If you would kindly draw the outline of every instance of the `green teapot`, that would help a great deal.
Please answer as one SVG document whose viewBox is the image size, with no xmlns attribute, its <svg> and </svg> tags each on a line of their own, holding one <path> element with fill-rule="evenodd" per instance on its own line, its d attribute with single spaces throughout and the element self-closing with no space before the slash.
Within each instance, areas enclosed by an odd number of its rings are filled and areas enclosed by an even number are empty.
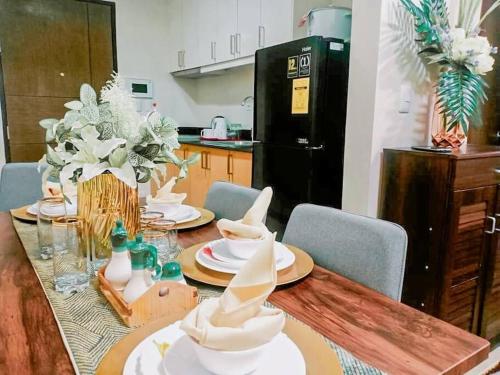
<svg viewBox="0 0 500 375">
<path fill-rule="evenodd" d="M 158 263 L 157 248 L 150 244 L 143 242 L 143 238 L 142 234 L 137 234 L 135 241 L 129 241 L 128 246 L 131 259 L 132 271 L 131 277 L 124 291 L 123 297 L 127 303 L 131 303 L 134 301 L 147 291 L 155 282 L 161 278 L 162 271 L 161 267 Z"/>
</svg>

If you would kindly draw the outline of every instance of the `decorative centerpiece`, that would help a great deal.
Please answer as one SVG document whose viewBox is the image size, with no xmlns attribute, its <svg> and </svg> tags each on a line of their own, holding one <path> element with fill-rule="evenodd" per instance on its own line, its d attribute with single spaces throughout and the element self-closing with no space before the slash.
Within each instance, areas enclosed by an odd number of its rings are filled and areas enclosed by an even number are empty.
<svg viewBox="0 0 500 375">
<path fill-rule="evenodd" d="M 436 86 L 436 103 L 435 107 L 440 116 L 440 128 L 432 134 L 434 146 L 456 148 L 465 142 L 470 125 L 482 126 L 482 105 L 488 99 L 485 91 L 486 83 L 482 76 L 493 69 L 494 60 L 491 55 L 497 52 L 497 48 L 492 48 L 486 37 L 481 35 L 481 24 L 500 4 L 499 0 L 495 2 L 479 20 L 482 0 L 461 0 L 458 23 L 456 27 L 451 26 L 446 0 L 420 0 L 420 7 L 411 0 L 401 0 L 402 4 L 415 20 L 416 31 L 419 37 L 417 41 L 423 46 L 419 53 L 431 64 L 439 64 L 439 69 Z"/>
<path fill-rule="evenodd" d="M 177 165 L 180 170 L 179 178 L 185 177 L 189 161 L 179 160 L 172 151 L 180 147 L 178 140 L 177 125 L 172 119 L 163 117 L 155 109 L 144 118 L 138 113 L 132 97 L 123 87 L 122 81 L 117 74 L 113 74 L 112 78 L 102 89 L 99 101 L 93 88 L 87 84 L 82 85 L 80 91 L 80 99 L 66 103 L 65 107 L 69 109 L 62 119 L 45 119 L 39 123 L 46 131 L 47 152 L 40 162 L 49 165 L 43 176 L 44 183 L 49 175 L 58 180 L 62 187 L 68 180 L 78 185 L 78 214 L 89 224 L 92 213 L 104 208 L 114 208 L 119 210 L 129 236 L 133 237 L 140 228 L 140 219 L 137 184 L 147 182 L 152 178 L 159 182 L 159 177 L 166 173 L 166 163 L 171 162 Z M 110 222 L 109 234 L 115 222 Z M 55 147 L 50 146 L 55 142 Z"/>
</svg>

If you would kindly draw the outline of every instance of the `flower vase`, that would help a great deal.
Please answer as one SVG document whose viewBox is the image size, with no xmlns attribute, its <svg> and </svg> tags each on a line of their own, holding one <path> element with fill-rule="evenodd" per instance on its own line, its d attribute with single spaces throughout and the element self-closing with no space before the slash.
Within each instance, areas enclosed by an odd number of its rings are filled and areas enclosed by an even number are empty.
<svg viewBox="0 0 500 375">
<path fill-rule="evenodd" d="M 84 182 L 79 182 L 77 187 L 78 201 L 78 216 L 82 218 L 84 225 L 85 236 L 89 241 L 90 246 L 93 230 L 92 226 L 93 222 L 92 217 L 96 212 L 108 209 L 117 210 L 121 218 L 130 238 L 133 238 L 140 229 L 140 215 L 138 193 L 138 189 L 130 187 L 111 173 L 104 173 Z M 106 224 L 106 228 L 98 228 L 102 232 L 99 237 L 102 246 L 109 246 L 109 252 L 111 255 L 111 246 L 110 237 L 112 229 L 115 224 L 112 219 Z"/>
<path fill-rule="evenodd" d="M 467 136 L 460 125 L 455 126 L 449 130 L 447 129 L 449 124 L 448 119 L 441 112 L 441 108 L 438 102 L 435 94 L 434 93 L 432 101 L 430 124 L 431 136 L 432 142 L 434 146 L 442 148 L 448 148 L 457 149 L 467 143 Z"/>
</svg>

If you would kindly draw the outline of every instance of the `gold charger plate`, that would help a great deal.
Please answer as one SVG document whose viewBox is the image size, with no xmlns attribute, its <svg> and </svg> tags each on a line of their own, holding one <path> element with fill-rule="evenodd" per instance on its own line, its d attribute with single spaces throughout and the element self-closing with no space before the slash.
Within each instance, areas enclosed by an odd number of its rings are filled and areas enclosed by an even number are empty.
<svg viewBox="0 0 500 375">
<path fill-rule="evenodd" d="M 193 207 L 201 213 L 201 215 L 198 219 L 188 222 L 175 225 L 177 230 L 191 229 L 199 227 L 207 224 L 211 222 L 215 219 L 215 214 L 211 211 L 204 208 L 198 207 Z"/>
<path fill-rule="evenodd" d="M 195 259 L 195 253 L 209 242 L 205 242 L 190 247 L 183 250 L 177 259 L 181 265 L 184 275 L 191 279 L 208 284 L 218 286 L 227 286 L 235 274 L 223 273 L 209 269 L 197 263 Z M 295 261 L 293 265 L 278 272 L 278 276 L 277 285 L 282 285 L 291 283 L 306 277 L 313 269 L 314 263 L 311 257 L 304 251 L 296 247 L 289 245 L 284 245 L 295 254 Z"/>
<path fill-rule="evenodd" d="M 321 375 L 325 374 L 336 375 L 342 375 L 343 371 L 336 353 L 329 347 L 322 336 L 301 322 L 287 318 L 283 332 L 297 345 L 305 359 L 306 367 L 308 375 Z M 121 339 L 118 343 L 111 347 L 103 358 L 96 371 L 96 375 L 122 375 L 125 363 L 129 355 L 138 344 L 147 337 L 160 329 L 173 323 L 174 321 L 163 318 L 138 329 Z"/>
<path fill-rule="evenodd" d="M 26 206 L 14 209 L 11 209 L 11 215 L 15 218 L 19 220 L 32 223 L 36 223 L 37 221 L 37 216 L 28 213 L 27 210 L 32 205 L 28 205 Z"/>
</svg>

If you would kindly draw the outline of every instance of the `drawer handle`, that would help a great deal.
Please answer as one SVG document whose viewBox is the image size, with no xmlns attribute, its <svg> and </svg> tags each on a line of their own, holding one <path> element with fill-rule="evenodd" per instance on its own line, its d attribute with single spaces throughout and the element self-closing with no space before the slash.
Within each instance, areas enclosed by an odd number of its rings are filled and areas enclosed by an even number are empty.
<svg viewBox="0 0 500 375">
<path fill-rule="evenodd" d="M 495 219 L 499 218 L 500 216 L 500 214 L 496 213 L 498 214 L 495 214 Z M 497 228 L 495 225 L 495 230 L 496 232 L 500 232 L 500 228 Z"/>
<path fill-rule="evenodd" d="M 485 231 L 485 233 L 489 234 L 493 234 L 495 232 L 496 228 L 496 218 L 492 216 L 487 216 L 487 219 L 491 220 L 491 226 L 489 231 Z"/>
</svg>

